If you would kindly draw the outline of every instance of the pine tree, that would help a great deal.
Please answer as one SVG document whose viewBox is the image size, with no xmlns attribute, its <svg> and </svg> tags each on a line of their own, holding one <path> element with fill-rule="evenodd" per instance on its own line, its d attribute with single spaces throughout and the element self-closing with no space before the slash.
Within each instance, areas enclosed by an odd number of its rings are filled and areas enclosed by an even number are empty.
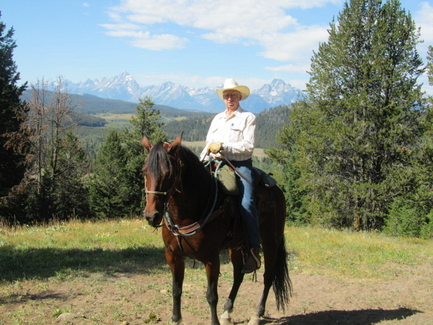
<svg viewBox="0 0 433 325">
<path fill-rule="evenodd" d="M 301 169 L 298 182 L 307 193 L 305 207 L 318 223 L 340 227 L 352 227 L 356 229 L 366 229 L 381 228 L 387 215 L 392 199 L 402 193 L 401 184 L 392 177 L 398 169 L 408 165 L 404 150 L 414 145 L 421 132 L 420 117 L 423 112 L 421 86 L 416 83 L 423 71 L 422 62 L 416 50 L 419 33 L 410 15 L 402 8 L 398 0 L 390 0 L 383 4 L 381 0 L 352 0 L 346 3 L 336 22 L 330 24 L 328 41 L 320 45 L 318 52 L 313 54 L 309 81 L 307 87 L 309 99 L 299 103 L 291 116 L 290 132 L 294 138 L 293 145 L 297 151 L 296 165 Z"/>
<path fill-rule="evenodd" d="M 55 207 L 55 213 L 58 219 L 62 220 L 66 220 L 73 217 L 84 219 L 90 215 L 89 206 L 88 193 L 84 185 L 83 179 L 87 175 L 88 169 L 88 160 L 84 150 L 77 136 L 71 132 L 67 132 L 61 139 L 59 145 L 58 153 L 57 171 L 58 175 L 53 195 L 53 204 Z"/>
<path fill-rule="evenodd" d="M 122 216 L 126 213 L 124 208 L 125 204 L 123 198 L 125 166 L 127 162 L 125 148 L 122 144 L 121 137 L 118 130 L 111 129 L 98 154 L 94 169 L 94 173 L 89 181 L 90 205 L 94 213 L 100 217 L 117 217 Z"/>
<path fill-rule="evenodd" d="M 137 114 L 130 119 L 132 129 L 126 129 L 122 131 L 110 130 L 109 134 L 102 146 L 98 154 L 94 167 L 94 173 L 88 182 L 88 186 L 90 193 L 90 201 L 93 212 L 100 217 L 104 217 L 113 218 L 140 214 L 143 208 L 144 188 L 144 179 L 142 173 L 142 168 L 145 158 L 145 152 L 141 144 L 141 139 L 144 134 L 155 143 L 159 141 L 166 141 L 166 136 L 161 129 L 162 123 L 159 121 L 161 117 L 159 111 L 152 109 L 154 105 L 150 98 L 146 96 L 137 106 Z"/>
<path fill-rule="evenodd" d="M 19 110 L 24 104 L 20 98 L 27 85 L 17 86 L 17 83 L 20 78 L 17 68 L 13 59 L 13 51 L 16 47 L 16 43 L 13 39 L 14 30 L 12 28 L 6 31 L 6 25 L 0 20 L 0 197 L 7 196 L 11 188 L 19 183 L 23 177 L 25 168 L 24 163 L 24 153 L 19 151 L 14 140 L 20 129 L 20 125 L 24 116 L 19 116 L 18 111 L 25 113 L 23 109 Z"/>
<path fill-rule="evenodd" d="M 139 139 L 145 134 L 151 141 L 155 143 L 159 141 L 166 141 L 166 136 L 162 129 L 163 123 L 160 122 L 161 116 L 160 111 L 153 109 L 154 103 L 149 96 L 139 99 L 139 103 L 136 108 L 136 115 L 132 116 L 130 120 L 130 124 L 132 125 L 135 132 Z"/>
<path fill-rule="evenodd" d="M 385 231 L 389 234 L 397 236 L 405 236 L 429 238 L 433 238 L 433 109 L 432 105 L 433 101 L 433 97 L 429 96 L 426 100 L 430 103 L 426 106 L 426 111 L 421 118 L 423 134 L 418 137 L 417 144 L 412 149 L 404 148 L 404 154 L 408 162 L 403 171 L 392 175 L 397 182 L 401 184 L 402 188 L 406 189 L 403 193 L 392 200 L 390 212 L 386 222 Z M 426 69 L 430 85 L 433 85 L 433 47 L 429 46 Z"/>
</svg>

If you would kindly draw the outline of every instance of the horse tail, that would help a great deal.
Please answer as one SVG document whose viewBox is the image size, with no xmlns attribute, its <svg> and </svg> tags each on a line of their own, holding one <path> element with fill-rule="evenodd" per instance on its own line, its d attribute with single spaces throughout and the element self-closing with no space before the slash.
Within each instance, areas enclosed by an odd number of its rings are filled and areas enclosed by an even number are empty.
<svg viewBox="0 0 433 325">
<path fill-rule="evenodd" d="M 285 307 L 288 305 L 290 298 L 292 294 L 292 283 L 289 275 L 287 259 L 288 259 L 288 255 L 286 250 L 284 234 L 277 250 L 277 256 L 275 268 L 275 273 L 273 283 L 273 289 L 275 296 L 277 305 L 277 309 L 285 311 Z"/>
</svg>

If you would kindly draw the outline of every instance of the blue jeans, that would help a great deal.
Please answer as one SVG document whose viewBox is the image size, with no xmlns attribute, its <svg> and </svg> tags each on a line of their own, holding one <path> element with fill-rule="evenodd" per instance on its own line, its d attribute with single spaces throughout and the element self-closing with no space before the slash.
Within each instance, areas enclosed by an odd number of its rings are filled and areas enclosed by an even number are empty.
<svg viewBox="0 0 433 325">
<path fill-rule="evenodd" d="M 242 218 L 247 229 L 251 248 L 256 249 L 260 249 L 260 238 L 258 216 L 254 196 L 254 175 L 253 171 L 252 160 L 238 161 L 230 161 L 251 183 L 251 184 L 242 177 L 237 174 L 236 176 L 238 188 L 239 188 L 240 212 Z"/>
</svg>

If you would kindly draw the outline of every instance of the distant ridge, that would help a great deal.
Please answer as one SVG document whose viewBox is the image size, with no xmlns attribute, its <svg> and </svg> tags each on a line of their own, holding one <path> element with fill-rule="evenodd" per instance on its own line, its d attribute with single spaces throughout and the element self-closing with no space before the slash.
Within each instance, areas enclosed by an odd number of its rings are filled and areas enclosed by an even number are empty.
<svg viewBox="0 0 433 325">
<path fill-rule="evenodd" d="M 91 95 L 106 99 L 119 100 L 138 103 L 139 99 L 149 95 L 157 105 L 164 105 L 186 110 L 192 110 L 212 113 L 221 111 L 222 105 L 221 101 L 217 96 L 213 88 L 206 87 L 197 89 L 180 85 L 169 81 L 159 85 L 141 86 L 137 83 L 133 76 L 126 72 L 124 72 L 116 76 L 109 78 L 96 79 L 78 83 L 66 81 L 68 88 L 71 93 Z M 306 96 L 303 92 L 280 79 L 275 79 L 269 84 L 265 84 L 259 89 L 251 91 L 251 95 L 241 104 L 243 108 L 252 112 L 257 113 L 270 108 L 282 105 L 289 105 Z"/>
<path fill-rule="evenodd" d="M 164 124 L 163 129 L 167 134 L 170 140 L 176 138 L 179 134 L 184 133 L 183 139 L 187 141 L 202 141 L 204 140 L 211 121 L 215 113 L 179 109 L 165 105 L 160 105 L 156 104 L 153 108 L 160 111 L 161 115 L 161 120 Z M 77 108 L 72 119 L 80 126 L 93 127 L 98 128 L 106 125 L 107 121 L 99 115 L 120 114 L 135 114 L 137 103 L 111 99 L 105 99 L 92 95 L 83 95 L 73 94 L 68 88 L 68 92 L 72 100 L 71 104 Z M 291 109 L 290 105 L 286 105 L 264 110 L 257 114 L 257 140 L 256 144 L 258 148 L 267 148 L 270 146 L 276 146 L 275 139 L 277 133 L 281 130 L 283 126 L 289 123 L 289 117 Z M 26 90 L 23 94 L 23 99 L 28 102 L 32 102 L 32 90 Z M 46 91 L 45 96 L 46 101 L 51 104 L 56 95 L 50 91 Z"/>
<path fill-rule="evenodd" d="M 103 113 L 122 114 L 135 114 L 136 112 L 137 103 L 115 99 L 106 99 L 93 95 L 86 94 L 84 95 L 75 94 L 69 88 L 68 91 L 72 101 L 72 105 L 76 105 L 76 112 L 85 114 L 96 115 Z M 153 108 L 160 111 L 162 116 L 165 118 L 170 119 L 178 117 L 184 117 L 188 118 L 200 116 L 211 113 L 184 110 L 168 106 L 169 105 L 161 105 L 157 104 L 153 106 Z M 28 102 L 32 101 L 32 90 L 28 89 L 23 94 L 23 99 Z M 46 101 L 51 102 L 54 95 L 51 91 L 46 91 Z"/>
</svg>

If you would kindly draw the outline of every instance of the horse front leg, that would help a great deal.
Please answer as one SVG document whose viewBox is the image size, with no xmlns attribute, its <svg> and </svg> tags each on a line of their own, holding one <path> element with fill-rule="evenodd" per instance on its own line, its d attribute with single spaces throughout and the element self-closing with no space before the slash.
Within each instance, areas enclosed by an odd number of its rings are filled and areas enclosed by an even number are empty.
<svg viewBox="0 0 433 325">
<path fill-rule="evenodd" d="M 205 266 L 208 282 L 206 298 L 210 307 L 211 315 L 211 325 L 220 325 L 217 314 L 218 294 L 218 281 L 220 270 L 220 264 L 219 255 L 217 255 L 214 261 L 205 263 Z"/>
<path fill-rule="evenodd" d="M 166 259 L 172 273 L 172 298 L 173 302 L 172 309 L 172 322 L 175 324 L 180 324 L 182 319 L 181 308 L 181 302 L 182 290 L 185 272 L 185 262 L 183 256 L 176 256 L 168 250 L 166 250 Z"/>
</svg>

